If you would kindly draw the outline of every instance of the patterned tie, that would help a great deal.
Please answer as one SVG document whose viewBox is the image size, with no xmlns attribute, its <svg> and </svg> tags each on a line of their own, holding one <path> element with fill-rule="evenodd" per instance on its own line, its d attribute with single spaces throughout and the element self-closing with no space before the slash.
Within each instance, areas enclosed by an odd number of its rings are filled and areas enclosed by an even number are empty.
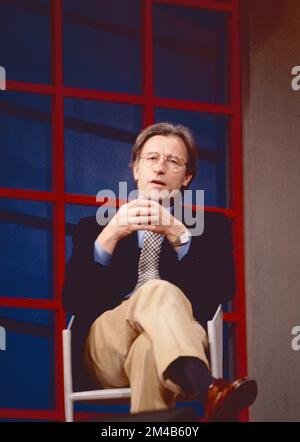
<svg viewBox="0 0 300 442">
<path fill-rule="evenodd" d="M 138 268 L 138 280 L 136 285 L 133 291 L 134 292 L 142 285 L 149 280 L 154 279 L 160 279 L 159 272 L 159 257 L 162 243 L 164 236 L 147 230 L 144 236 L 144 242 L 143 247 L 140 254 Z"/>
</svg>

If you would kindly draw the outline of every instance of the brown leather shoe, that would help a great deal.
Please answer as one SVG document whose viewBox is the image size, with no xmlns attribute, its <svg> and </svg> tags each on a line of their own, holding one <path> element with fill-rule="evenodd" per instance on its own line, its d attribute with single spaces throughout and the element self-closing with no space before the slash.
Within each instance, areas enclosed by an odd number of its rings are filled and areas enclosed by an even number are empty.
<svg viewBox="0 0 300 442">
<path fill-rule="evenodd" d="M 236 380 L 231 383 L 222 379 L 216 379 L 209 387 L 207 400 L 205 406 L 205 414 L 208 421 L 231 421 L 236 419 L 238 412 L 244 408 L 248 407 L 255 401 L 257 394 L 257 382 L 246 377 L 245 377 Z"/>
</svg>

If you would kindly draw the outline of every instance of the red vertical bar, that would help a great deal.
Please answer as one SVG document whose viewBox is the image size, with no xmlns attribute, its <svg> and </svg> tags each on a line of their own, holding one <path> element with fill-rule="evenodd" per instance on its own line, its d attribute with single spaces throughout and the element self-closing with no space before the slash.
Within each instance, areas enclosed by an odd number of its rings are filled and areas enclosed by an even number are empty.
<svg viewBox="0 0 300 442">
<path fill-rule="evenodd" d="M 145 105 L 143 117 L 143 126 L 145 127 L 154 122 L 154 104 L 153 100 L 154 92 L 154 82 L 153 78 L 154 74 L 153 57 L 153 23 L 152 0 L 144 0 L 143 7 L 142 17 L 143 29 L 143 90 L 145 98 Z"/>
<path fill-rule="evenodd" d="M 240 56 L 239 0 L 232 0 L 233 9 L 232 14 L 229 20 L 229 34 L 230 92 L 231 102 L 233 109 L 233 114 L 230 125 L 230 137 L 231 189 L 231 207 L 236 210 L 237 215 L 235 220 L 234 227 L 235 258 L 237 279 L 237 291 L 235 301 L 235 310 L 240 317 L 240 321 L 236 325 L 235 345 L 236 355 L 235 359 L 237 376 L 243 376 L 247 375 L 247 347 L 246 324 L 245 282 L 244 262 L 244 219 L 243 212 L 244 208 L 243 199 L 243 165 L 242 142 L 242 120 L 241 97 L 241 79 Z M 248 420 L 248 409 L 240 415 L 241 420 Z"/>
<path fill-rule="evenodd" d="M 64 279 L 65 257 L 65 223 L 64 200 L 64 127 L 63 88 L 63 67 L 62 44 L 62 0 L 52 0 L 51 5 L 51 28 L 52 58 L 51 62 L 52 68 L 52 78 L 55 92 L 52 100 L 52 142 L 53 162 L 52 166 L 53 174 L 53 188 L 56 198 L 54 209 L 53 225 L 54 269 L 54 297 L 58 300 L 60 306 L 55 318 L 55 394 L 57 411 L 61 421 L 64 417 L 63 376 L 62 337 L 62 330 L 65 325 L 65 317 L 61 302 L 61 295 Z"/>
</svg>

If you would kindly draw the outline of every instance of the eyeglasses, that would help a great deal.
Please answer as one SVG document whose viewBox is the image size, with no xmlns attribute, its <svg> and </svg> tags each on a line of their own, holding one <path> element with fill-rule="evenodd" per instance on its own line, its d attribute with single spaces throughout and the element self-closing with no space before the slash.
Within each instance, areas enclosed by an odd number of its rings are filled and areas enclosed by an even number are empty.
<svg viewBox="0 0 300 442">
<path fill-rule="evenodd" d="M 175 173 L 179 171 L 181 167 L 187 164 L 184 160 L 181 159 L 176 156 L 170 155 L 165 155 L 153 152 L 154 153 L 148 153 L 140 157 L 144 160 L 147 167 L 152 167 L 156 165 L 159 161 L 161 157 L 162 156 L 166 165 L 168 170 Z"/>
</svg>

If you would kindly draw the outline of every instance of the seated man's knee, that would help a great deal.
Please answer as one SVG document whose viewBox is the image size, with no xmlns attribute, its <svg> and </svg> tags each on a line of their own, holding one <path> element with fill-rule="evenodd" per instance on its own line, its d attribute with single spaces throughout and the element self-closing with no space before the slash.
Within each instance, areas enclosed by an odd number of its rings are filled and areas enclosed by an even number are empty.
<svg viewBox="0 0 300 442">
<path fill-rule="evenodd" d="M 150 291 L 154 299 L 159 301 L 162 309 L 164 306 L 168 307 L 178 304 L 182 305 L 183 303 L 188 310 L 192 310 L 191 304 L 189 300 L 179 287 L 172 283 L 166 280 L 159 279 L 155 279 L 145 283 L 144 288 L 147 290 L 141 290 L 147 298 Z"/>
</svg>

